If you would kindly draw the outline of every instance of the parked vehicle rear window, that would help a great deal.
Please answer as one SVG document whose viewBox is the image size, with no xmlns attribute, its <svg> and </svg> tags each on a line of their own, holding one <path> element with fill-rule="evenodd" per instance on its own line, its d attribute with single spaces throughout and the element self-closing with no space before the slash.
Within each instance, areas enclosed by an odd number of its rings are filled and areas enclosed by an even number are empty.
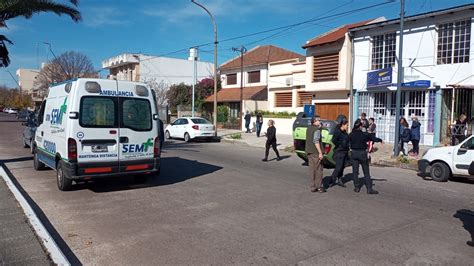
<svg viewBox="0 0 474 266">
<path fill-rule="evenodd" d="M 191 119 L 194 124 L 211 124 L 208 120 L 201 118 L 195 118 Z"/>
<path fill-rule="evenodd" d="M 127 98 L 123 98 L 121 102 L 122 118 L 122 127 L 129 128 L 136 131 L 148 131 L 152 129 L 151 107 L 149 101 L 144 99 Z"/>
<path fill-rule="evenodd" d="M 79 122 L 82 127 L 94 127 L 103 128 L 114 127 L 118 127 L 117 123 L 116 114 L 116 99 L 109 97 L 103 97 L 85 96 L 87 97 L 82 97 L 80 107 L 80 117 Z"/>
</svg>

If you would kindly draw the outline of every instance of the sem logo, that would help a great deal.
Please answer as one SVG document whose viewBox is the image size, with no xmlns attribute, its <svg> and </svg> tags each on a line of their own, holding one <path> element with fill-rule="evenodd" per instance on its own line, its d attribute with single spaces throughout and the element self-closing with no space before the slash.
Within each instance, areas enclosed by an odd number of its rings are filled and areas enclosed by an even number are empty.
<svg viewBox="0 0 474 266">
<path fill-rule="evenodd" d="M 147 152 L 148 152 L 148 148 L 151 146 L 153 146 L 153 138 L 149 138 L 148 140 L 140 145 L 141 144 L 124 144 L 122 148 L 122 152 L 125 153 L 137 153 L 142 152 L 140 153 Z"/>
<path fill-rule="evenodd" d="M 57 108 L 52 109 L 51 114 L 51 124 L 54 125 L 61 125 L 62 123 L 63 116 L 66 112 L 67 108 L 66 100 L 67 102 L 67 96 L 64 100 L 63 104 L 61 105 L 59 109 Z"/>
</svg>

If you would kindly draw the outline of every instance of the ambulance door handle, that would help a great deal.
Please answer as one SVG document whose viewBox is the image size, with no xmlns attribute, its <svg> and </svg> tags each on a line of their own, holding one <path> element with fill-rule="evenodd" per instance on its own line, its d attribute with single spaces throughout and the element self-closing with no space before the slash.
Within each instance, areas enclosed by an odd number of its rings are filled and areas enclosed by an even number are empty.
<svg viewBox="0 0 474 266">
<path fill-rule="evenodd" d="M 121 142 L 119 143 L 128 143 L 129 141 L 128 137 L 120 137 L 119 141 Z"/>
</svg>

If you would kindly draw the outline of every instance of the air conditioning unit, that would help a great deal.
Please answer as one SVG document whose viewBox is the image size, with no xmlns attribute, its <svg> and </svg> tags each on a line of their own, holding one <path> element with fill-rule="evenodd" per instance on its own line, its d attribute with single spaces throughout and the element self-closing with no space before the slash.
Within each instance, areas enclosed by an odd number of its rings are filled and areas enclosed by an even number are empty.
<svg viewBox="0 0 474 266">
<path fill-rule="evenodd" d="M 286 78 L 286 86 L 292 86 L 293 82 L 293 78 L 291 76 L 290 78 Z"/>
</svg>

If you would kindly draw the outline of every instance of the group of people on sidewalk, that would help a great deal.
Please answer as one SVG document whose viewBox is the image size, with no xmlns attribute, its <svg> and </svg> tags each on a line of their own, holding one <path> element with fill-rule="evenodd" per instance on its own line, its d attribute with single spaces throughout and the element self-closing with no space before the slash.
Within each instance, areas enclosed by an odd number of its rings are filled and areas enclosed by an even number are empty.
<svg viewBox="0 0 474 266">
<path fill-rule="evenodd" d="M 332 186 L 337 185 L 345 187 L 342 179 L 344 169 L 349 158 L 349 152 L 352 165 L 352 173 L 354 185 L 354 192 L 359 193 L 363 185 L 359 183 L 359 165 L 361 165 L 364 173 L 364 181 L 368 194 L 379 194 L 374 190 L 369 168 L 368 145 L 369 142 L 384 142 L 373 134 L 368 133 L 361 119 L 357 119 L 350 134 L 348 134 L 349 123 L 347 119 L 343 118 L 340 121 L 336 129 L 332 140 L 335 146 L 334 160 L 336 161 L 336 166 L 331 176 Z M 311 121 L 311 125 L 307 128 L 306 135 L 306 145 L 305 150 L 308 157 L 310 176 L 312 180 L 311 191 L 316 192 L 325 193 L 326 189 L 323 184 L 323 152 L 322 147 L 321 124 L 319 116 L 315 116 Z"/>
<path fill-rule="evenodd" d="M 263 124 L 263 116 L 261 112 L 257 112 L 256 116 L 255 129 L 257 130 L 255 130 L 257 137 L 260 137 L 261 131 Z M 246 111 L 244 118 L 245 122 L 246 133 L 251 133 L 250 125 L 252 116 L 249 111 Z"/>
</svg>

